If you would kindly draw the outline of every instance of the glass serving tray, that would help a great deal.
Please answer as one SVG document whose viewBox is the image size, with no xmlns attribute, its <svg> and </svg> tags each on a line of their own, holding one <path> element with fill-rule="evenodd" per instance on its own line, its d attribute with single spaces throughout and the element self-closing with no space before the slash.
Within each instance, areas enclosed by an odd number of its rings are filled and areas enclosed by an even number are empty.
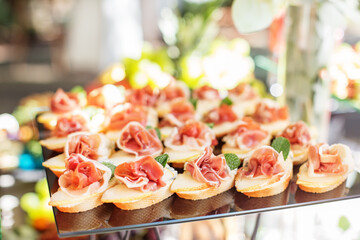
<svg viewBox="0 0 360 240">
<path fill-rule="evenodd" d="M 219 195 L 203 200 L 199 200 L 195 201 L 182 199 L 175 195 L 161 202 L 146 208 L 137 210 L 122 210 L 111 204 L 104 204 L 98 207 L 88 211 L 79 213 L 63 213 L 54 208 L 53 209 L 59 237 L 66 237 L 95 234 L 114 232 L 133 229 L 155 227 L 163 225 L 219 218 L 242 215 L 289 208 L 316 204 L 336 201 L 356 198 L 360 197 L 360 175 L 357 171 L 353 171 L 348 177 L 346 181 L 333 190 L 328 192 L 319 194 L 307 193 L 298 188 L 296 184 L 296 177 L 299 167 L 295 167 L 293 177 L 289 184 L 288 188 L 283 192 L 274 196 L 259 198 L 250 198 L 243 194 L 238 192 L 233 188 Z M 56 192 L 58 188 L 57 182 L 57 178 L 50 170 L 46 169 L 46 173 L 49 186 L 50 193 Z M 43 148 L 43 157 L 45 161 L 59 153 Z M 41 139 L 47 134 L 39 124 L 39 135 Z"/>
</svg>

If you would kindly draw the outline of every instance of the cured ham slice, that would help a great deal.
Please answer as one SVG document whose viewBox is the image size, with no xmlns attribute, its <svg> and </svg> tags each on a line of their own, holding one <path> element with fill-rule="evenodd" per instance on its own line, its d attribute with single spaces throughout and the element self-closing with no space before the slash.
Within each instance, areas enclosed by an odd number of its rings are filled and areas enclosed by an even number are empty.
<svg viewBox="0 0 360 240">
<path fill-rule="evenodd" d="M 113 148 L 113 144 L 104 134 L 85 132 L 78 132 L 69 135 L 65 147 L 65 156 L 68 157 L 74 153 L 80 154 L 88 158 L 93 160 L 106 159 L 110 156 Z"/>
<path fill-rule="evenodd" d="M 245 83 L 241 83 L 234 88 L 230 90 L 229 91 L 229 97 L 238 100 L 249 100 L 257 98 L 258 96 L 256 93 L 249 84 Z"/>
<path fill-rule="evenodd" d="M 190 120 L 184 125 L 178 128 L 175 128 L 172 133 L 169 137 L 165 139 L 165 146 L 174 150 L 182 151 L 191 150 L 201 150 L 208 146 L 217 145 L 217 141 L 215 135 L 211 129 L 205 124 L 194 120 Z"/>
<path fill-rule="evenodd" d="M 193 96 L 195 99 L 204 100 L 220 100 L 221 98 L 221 97 L 218 90 L 206 85 L 203 86 L 194 90 L 193 92 Z"/>
<path fill-rule="evenodd" d="M 141 156 L 154 155 L 160 154 L 163 150 L 163 146 L 154 129 L 146 130 L 141 124 L 137 122 L 129 122 L 123 129 L 120 134 L 120 137 L 117 142 L 117 146 L 122 150 L 129 153 L 134 154 L 137 156 Z"/>
<path fill-rule="evenodd" d="M 170 126 L 181 126 L 186 122 L 189 120 L 193 120 L 196 118 L 195 111 L 194 107 L 193 106 L 190 102 L 185 99 L 181 98 L 182 99 L 176 99 L 171 102 L 171 104 L 170 109 L 171 109 L 170 113 L 166 114 L 160 124 L 161 127 Z"/>
<path fill-rule="evenodd" d="M 62 89 L 58 89 L 51 99 L 50 106 L 52 112 L 58 114 L 62 114 L 70 112 L 80 108 L 80 105 L 79 100 L 77 95 L 73 93 L 65 93 Z"/>
<path fill-rule="evenodd" d="M 291 145 L 297 145 L 306 146 L 310 143 L 311 137 L 309 130 L 307 126 L 304 122 L 300 121 L 297 122 L 286 127 L 280 135 L 281 136 L 288 139 Z"/>
<path fill-rule="evenodd" d="M 123 163 L 117 166 L 114 173 L 115 177 L 121 182 L 125 184 L 129 188 L 131 188 L 139 190 L 143 192 L 155 191 L 160 188 L 166 185 L 162 178 L 164 174 L 163 168 L 154 158 L 150 156 L 146 156 L 136 161 Z"/>
<path fill-rule="evenodd" d="M 78 153 L 88 158 L 95 160 L 99 159 L 98 158 L 97 150 L 98 150 L 100 143 L 101 140 L 99 136 L 94 134 L 95 135 L 79 135 L 73 136 L 70 140 L 68 144 L 67 154 L 69 155 L 73 153 Z"/>
<path fill-rule="evenodd" d="M 185 99 L 189 98 L 189 90 L 186 84 L 182 82 L 173 80 L 175 81 L 172 81 L 164 88 L 160 90 L 159 102 L 158 105 L 165 103 L 163 102 L 167 102 L 180 98 L 185 98 Z"/>
<path fill-rule="evenodd" d="M 343 165 L 339 150 L 338 148 L 330 148 L 328 144 L 321 143 L 316 145 L 311 145 L 309 148 L 309 171 L 310 171 L 316 174 L 322 174 L 320 173 L 329 174 L 341 174 L 347 172 L 347 165 Z"/>
<path fill-rule="evenodd" d="M 213 123 L 216 125 L 227 122 L 236 122 L 234 121 L 238 120 L 238 116 L 233 111 L 231 106 L 224 104 L 221 105 L 221 106 L 212 110 L 207 114 L 205 115 L 204 120 L 205 122 L 209 123 Z"/>
<path fill-rule="evenodd" d="M 92 90 L 91 90 L 87 96 L 88 105 L 94 106 L 105 109 L 110 109 L 115 106 L 124 102 L 125 98 L 124 93 L 124 91 L 122 91 L 116 86 L 111 84 L 107 84 L 103 86 Z"/>
<path fill-rule="evenodd" d="M 242 149 L 249 149 L 253 148 L 257 146 L 269 137 L 269 133 L 261 128 L 260 125 L 253 121 L 251 118 L 246 117 L 242 119 L 242 123 L 239 124 L 235 130 L 228 135 L 224 137 L 223 141 L 229 146 L 232 147 Z"/>
<path fill-rule="evenodd" d="M 154 107 L 158 99 L 159 95 L 158 91 L 153 89 L 148 85 L 146 87 L 139 89 L 135 89 L 129 90 L 126 98 L 128 102 L 134 105 L 136 105 L 149 106 Z"/>
<path fill-rule="evenodd" d="M 282 107 L 279 107 L 277 103 L 269 99 L 263 100 L 265 101 L 259 102 L 256 106 L 256 108 L 255 112 L 252 117 L 255 121 L 263 124 L 270 123 L 281 120 L 287 120 L 288 118 L 288 110 L 286 106 Z"/>
<path fill-rule="evenodd" d="M 85 131 L 89 130 L 87 126 L 87 121 L 83 116 L 79 115 L 70 115 L 72 116 L 60 117 L 57 121 L 57 123 L 54 130 L 52 131 L 52 135 L 58 137 L 64 137 L 72 133 L 81 131 Z"/>
<path fill-rule="evenodd" d="M 59 178 L 58 182 L 61 190 L 71 196 L 87 195 L 91 194 L 95 192 L 100 192 L 105 190 L 107 186 L 111 176 L 111 170 L 100 163 L 88 159 L 80 154 L 72 154 L 65 160 L 66 167 L 66 171 Z"/>
<path fill-rule="evenodd" d="M 200 182 L 206 183 L 210 186 L 220 186 L 221 182 L 229 177 L 230 170 L 226 163 L 225 157 L 223 155 L 215 156 L 212 153 L 212 147 L 206 147 L 203 153 L 199 158 L 194 161 L 186 163 L 185 170 L 191 174 L 193 178 Z"/>
<path fill-rule="evenodd" d="M 252 177 L 254 178 L 259 177 L 263 177 L 270 178 L 275 175 L 283 173 L 285 170 L 283 164 L 284 162 L 283 155 L 279 153 L 271 147 L 265 146 L 255 150 L 245 162 L 243 167 L 238 170 L 241 176 Z"/>
<path fill-rule="evenodd" d="M 148 112 L 146 108 L 139 105 L 135 106 L 128 103 L 127 104 L 121 105 L 118 106 L 114 109 L 109 121 L 108 128 L 110 130 L 120 130 L 124 128 L 129 122 L 133 122 L 134 121 L 139 123 L 144 126 L 146 126 L 147 122 L 147 114 Z"/>
</svg>

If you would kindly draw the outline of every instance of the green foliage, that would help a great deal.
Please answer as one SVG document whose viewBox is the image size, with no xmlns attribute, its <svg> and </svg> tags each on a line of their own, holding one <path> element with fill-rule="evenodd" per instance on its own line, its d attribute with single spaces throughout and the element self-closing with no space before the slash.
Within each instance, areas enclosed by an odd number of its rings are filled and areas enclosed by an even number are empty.
<svg viewBox="0 0 360 240">
<path fill-rule="evenodd" d="M 165 167 L 169 158 L 169 156 L 166 152 L 165 154 L 163 154 L 159 156 L 155 157 L 155 160 L 160 163 L 163 167 Z"/>
<path fill-rule="evenodd" d="M 283 153 L 284 159 L 285 160 L 287 159 L 290 149 L 290 144 L 289 140 L 283 137 L 277 137 L 272 143 L 271 145 L 276 151 L 280 153 L 281 152 Z"/>
<path fill-rule="evenodd" d="M 225 153 L 224 156 L 226 160 L 226 162 L 230 169 L 232 170 L 236 169 L 240 166 L 241 162 L 241 161 L 237 155 L 232 153 Z"/>
<path fill-rule="evenodd" d="M 116 166 L 115 165 L 109 162 L 101 162 L 102 164 L 110 169 L 112 173 L 112 177 L 114 174 L 114 170 L 115 172 Z"/>
</svg>

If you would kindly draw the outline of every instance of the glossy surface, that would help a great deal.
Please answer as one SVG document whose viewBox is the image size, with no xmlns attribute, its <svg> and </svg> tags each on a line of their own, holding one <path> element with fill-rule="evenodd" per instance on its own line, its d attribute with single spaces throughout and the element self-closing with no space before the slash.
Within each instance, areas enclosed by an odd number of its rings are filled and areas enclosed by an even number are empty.
<svg viewBox="0 0 360 240">
<path fill-rule="evenodd" d="M 159 203 L 144 209 L 126 211 L 118 208 L 112 204 L 105 204 L 94 209 L 80 213 L 63 213 L 54 208 L 54 212 L 59 235 L 61 237 L 66 237 L 93 234 L 112 232 L 140 228 L 145 228 L 178 223 L 234 216 L 301 206 L 323 203 L 360 197 L 360 174 L 355 171 L 349 175 L 346 181 L 334 190 L 320 194 L 314 194 L 305 192 L 299 189 L 295 183 L 298 167 L 294 167 L 294 176 L 287 189 L 283 192 L 275 196 L 260 198 L 250 198 L 236 191 L 235 188 L 221 194 L 208 199 L 194 201 L 182 199 L 175 195 Z M 51 192 L 57 191 L 57 178 L 52 172 L 46 169 L 47 177 Z M 53 152 L 43 149 L 43 154 L 45 160 L 60 153 Z"/>
</svg>

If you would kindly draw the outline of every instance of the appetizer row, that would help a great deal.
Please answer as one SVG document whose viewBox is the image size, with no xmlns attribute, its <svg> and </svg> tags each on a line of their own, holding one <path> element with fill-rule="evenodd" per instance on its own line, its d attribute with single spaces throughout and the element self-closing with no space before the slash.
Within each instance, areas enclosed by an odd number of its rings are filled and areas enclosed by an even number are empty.
<svg viewBox="0 0 360 240">
<path fill-rule="evenodd" d="M 185 162 L 183 173 L 179 174 L 166 163 L 170 162 L 168 154 L 160 155 L 162 151 L 162 145 L 154 129 L 147 129 L 137 122 L 131 122 L 125 128 L 117 144 L 120 149 L 133 151 L 134 157 L 124 157 L 115 153 L 115 157 L 108 157 L 111 150 L 111 141 L 101 134 L 79 133 L 70 136 L 63 155 L 48 160 L 43 164 L 54 171 L 55 164 L 64 163 L 64 170 L 59 175 L 59 189 L 51 198 L 50 205 L 55 206 L 61 211 L 68 212 L 74 212 L 85 211 L 106 202 L 111 202 L 124 210 L 144 208 L 163 200 L 175 193 L 182 198 L 194 200 L 208 198 L 230 189 L 235 185 L 238 191 L 252 197 L 263 197 L 278 194 L 286 189 L 293 173 L 292 169 L 293 164 L 289 141 L 281 137 L 275 139 L 270 146 L 259 146 L 249 152 L 244 158 L 242 167 L 238 169 L 242 161 L 234 153 L 227 153 L 215 156 L 211 147 L 207 145 L 194 160 Z M 309 146 L 309 161 L 300 167 L 297 183 L 302 190 L 312 192 L 323 192 L 331 190 L 341 184 L 353 169 L 353 162 L 349 148 L 340 144 L 329 146 L 325 144 L 318 144 Z"/>
</svg>

